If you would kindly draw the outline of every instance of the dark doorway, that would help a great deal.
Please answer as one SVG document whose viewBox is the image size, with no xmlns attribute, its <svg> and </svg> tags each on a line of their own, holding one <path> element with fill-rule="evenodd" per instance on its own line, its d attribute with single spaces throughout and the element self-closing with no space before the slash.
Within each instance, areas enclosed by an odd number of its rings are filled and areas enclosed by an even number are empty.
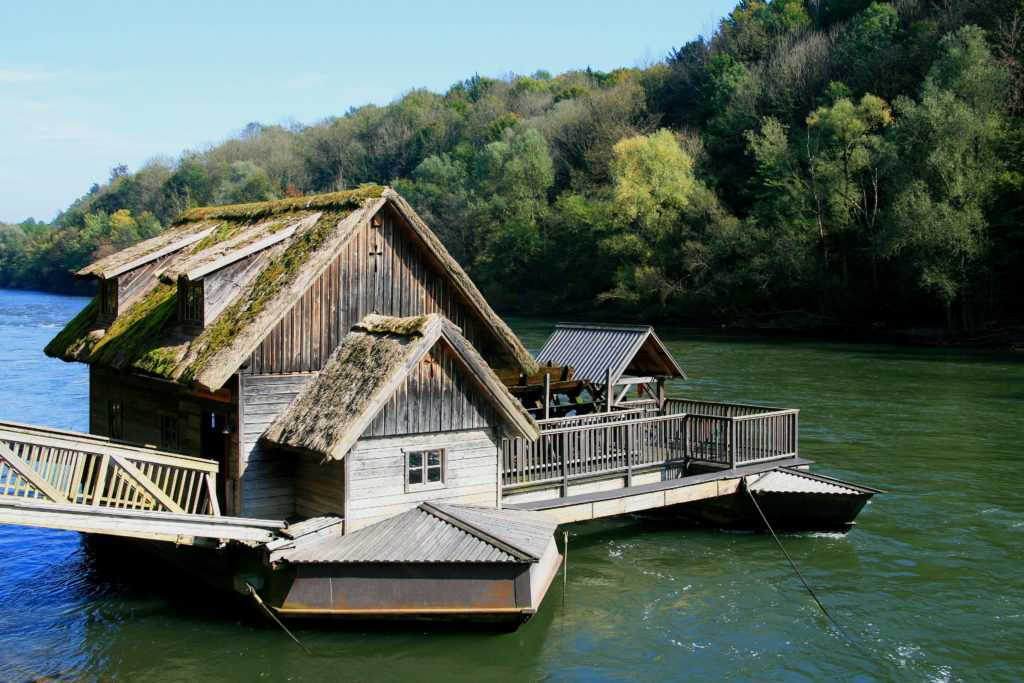
<svg viewBox="0 0 1024 683">
<path fill-rule="evenodd" d="M 216 489 L 219 507 L 222 513 L 226 513 L 227 495 L 228 466 L 227 455 L 229 451 L 230 433 L 226 416 L 220 413 L 212 412 L 202 412 L 201 417 L 201 457 L 218 462 L 219 468 Z"/>
</svg>

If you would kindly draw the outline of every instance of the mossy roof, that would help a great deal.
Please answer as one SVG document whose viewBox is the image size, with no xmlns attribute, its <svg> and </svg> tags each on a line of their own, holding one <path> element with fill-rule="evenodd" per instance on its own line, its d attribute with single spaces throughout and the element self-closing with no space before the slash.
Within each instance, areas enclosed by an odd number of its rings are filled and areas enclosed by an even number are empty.
<svg viewBox="0 0 1024 683">
<path fill-rule="evenodd" d="M 420 360 L 441 340 L 465 372 L 474 378 L 474 383 L 500 416 L 509 435 L 535 440 L 540 435 L 535 423 L 454 324 L 437 313 L 420 317 L 394 318 L 370 315 L 357 324 L 334 351 L 321 371 L 277 417 L 263 436 L 266 441 L 298 451 L 336 459 L 342 459 Z"/>
<path fill-rule="evenodd" d="M 389 202 L 405 219 L 454 288 L 471 307 L 508 357 L 528 373 L 537 367 L 534 360 L 503 321 L 494 313 L 470 279 L 402 198 L 390 188 L 376 186 L 331 194 L 233 206 L 190 209 L 182 213 L 165 233 L 100 260 L 78 273 L 81 278 L 112 278 L 161 258 L 167 258 L 139 296 L 112 322 L 100 316 L 97 302 L 92 302 L 47 345 L 45 352 L 51 356 L 143 374 L 209 389 L 219 389 L 244 362 L 364 223 Z M 180 278 L 199 277 L 257 250 L 267 250 L 267 257 L 201 332 L 188 334 L 177 322 L 176 282 Z"/>
</svg>

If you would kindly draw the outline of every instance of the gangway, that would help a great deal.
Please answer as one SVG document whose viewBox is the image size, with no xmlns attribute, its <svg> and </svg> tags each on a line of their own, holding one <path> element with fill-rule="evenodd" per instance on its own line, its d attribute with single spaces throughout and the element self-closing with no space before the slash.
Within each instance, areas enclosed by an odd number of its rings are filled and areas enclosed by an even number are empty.
<svg viewBox="0 0 1024 683">
<path fill-rule="evenodd" d="M 217 462 L 130 444 L 95 435 L 24 424 L 0 421 L 0 523 L 73 530 L 193 544 L 234 540 L 263 543 L 276 537 L 275 531 L 285 526 L 284 521 L 226 517 L 220 514 L 216 493 Z"/>
</svg>

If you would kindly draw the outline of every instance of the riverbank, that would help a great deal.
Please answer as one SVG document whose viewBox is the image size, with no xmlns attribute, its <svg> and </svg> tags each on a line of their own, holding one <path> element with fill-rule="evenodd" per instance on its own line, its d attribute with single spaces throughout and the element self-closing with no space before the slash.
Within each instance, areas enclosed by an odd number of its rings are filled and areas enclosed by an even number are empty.
<svg viewBox="0 0 1024 683">
<path fill-rule="evenodd" d="M 497 309 L 498 314 L 506 317 L 546 319 L 552 321 L 573 321 L 603 323 L 654 324 L 656 328 L 669 327 L 686 329 L 709 330 L 725 329 L 739 332 L 797 338 L 805 340 L 819 340 L 960 348 L 1024 351 L 1024 324 L 996 325 L 982 325 L 972 332 L 955 333 L 943 326 L 926 323 L 910 323 L 903 325 L 890 322 L 861 324 L 827 323 L 815 322 L 803 313 L 774 315 L 770 317 L 771 322 L 758 322 L 745 319 L 730 321 L 691 318 L 679 319 L 653 317 L 644 319 L 573 311 L 558 313 Z M 91 296 L 96 286 L 91 283 L 79 283 L 77 288 L 59 288 L 52 290 L 17 287 L 9 284 L 3 286 L 21 291 L 66 296 Z"/>
</svg>

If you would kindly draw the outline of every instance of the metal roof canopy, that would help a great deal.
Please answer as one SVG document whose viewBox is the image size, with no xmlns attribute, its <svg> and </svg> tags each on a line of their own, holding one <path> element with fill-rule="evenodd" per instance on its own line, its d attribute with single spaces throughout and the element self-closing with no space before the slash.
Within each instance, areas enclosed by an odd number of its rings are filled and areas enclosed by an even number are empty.
<svg viewBox="0 0 1024 683">
<path fill-rule="evenodd" d="M 536 562 L 542 558 L 558 525 L 557 520 L 547 514 L 529 511 L 483 508 L 474 506 L 425 502 L 412 509 L 342 536 L 316 538 L 310 543 L 297 542 L 294 548 L 278 552 L 278 557 L 293 563 L 334 563 L 371 562 L 375 563 Z"/>
<path fill-rule="evenodd" d="M 535 358 L 541 363 L 551 362 L 575 368 L 574 379 L 584 379 L 597 384 L 605 384 L 606 372 L 611 369 L 612 384 L 616 383 L 623 374 L 638 376 L 652 376 L 686 380 L 686 375 L 650 326 L 567 323 L 559 323 Z"/>
</svg>

